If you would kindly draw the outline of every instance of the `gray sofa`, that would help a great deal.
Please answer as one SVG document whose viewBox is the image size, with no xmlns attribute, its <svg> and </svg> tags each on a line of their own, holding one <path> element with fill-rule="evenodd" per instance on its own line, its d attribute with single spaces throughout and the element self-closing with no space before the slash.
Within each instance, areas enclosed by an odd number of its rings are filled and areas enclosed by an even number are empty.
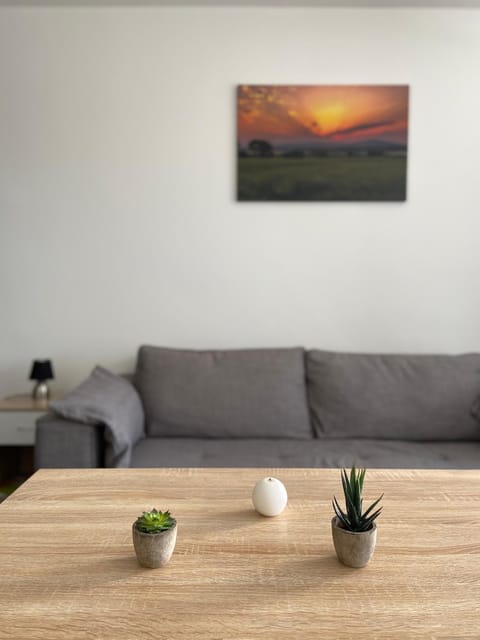
<svg viewBox="0 0 480 640">
<path fill-rule="evenodd" d="M 60 402 L 53 403 L 53 412 L 37 421 L 36 468 L 119 466 L 144 467 L 346 467 L 354 463 L 372 468 L 480 468 L 480 354 L 448 355 L 386 355 L 337 353 L 299 348 L 216 351 L 195 351 L 143 346 L 139 351 L 135 373 L 129 380 L 97 367 L 86 381 Z"/>
</svg>

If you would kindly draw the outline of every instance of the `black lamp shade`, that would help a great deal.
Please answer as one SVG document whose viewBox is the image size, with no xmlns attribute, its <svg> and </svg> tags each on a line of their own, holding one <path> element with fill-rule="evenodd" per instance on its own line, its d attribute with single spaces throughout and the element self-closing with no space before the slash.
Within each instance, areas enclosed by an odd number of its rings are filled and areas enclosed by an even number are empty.
<svg viewBox="0 0 480 640">
<path fill-rule="evenodd" d="M 34 360 L 33 363 L 30 375 L 30 380 L 37 380 L 41 381 L 53 379 L 54 377 L 52 365 L 50 360 Z"/>
</svg>

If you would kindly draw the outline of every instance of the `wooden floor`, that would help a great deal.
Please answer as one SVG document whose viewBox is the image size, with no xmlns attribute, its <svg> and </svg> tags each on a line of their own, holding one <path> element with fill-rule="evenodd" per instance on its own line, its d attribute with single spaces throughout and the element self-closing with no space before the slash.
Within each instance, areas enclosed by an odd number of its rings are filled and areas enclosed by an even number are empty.
<svg viewBox="0 0 480 640">
<path fill-rule="evenodd" d="M 377 550 L 371 563 L 364 569 L 349 569 L 338 563 L 332 545 L 330 527 L 332 494 L 342 497 L 339 470 L 234 470 L 230 469 L 170 470 L 46 470 L 38 472 L 0 506 L 0 637 L 17 640 L 98 639 L 261 639 L 294 638 L 344 639 L 480 638 L 480 473 L 476 471 L 419 471 L 373 470 L 366 473 L 365 498 L 368 502 L 384 492 L 384 511 L 378 520 Z M 131 524 L 138 514 L 152 507 L 169 508 L 178 521 L 178 542 L 171 564 L 161 570 L 141 569 L 136 562 L 131 541 Z M 287 487 L 290 501 L 285 512 L 277 518 L 265 518 L 252 511 L 250 496 L 255 481 L 267 475 L 279 477 Z"/>
</svg>

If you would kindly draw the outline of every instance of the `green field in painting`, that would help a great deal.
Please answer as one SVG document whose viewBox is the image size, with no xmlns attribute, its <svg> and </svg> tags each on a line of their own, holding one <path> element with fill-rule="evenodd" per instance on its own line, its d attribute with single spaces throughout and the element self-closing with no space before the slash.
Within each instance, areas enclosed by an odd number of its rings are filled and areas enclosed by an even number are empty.
<svg viewBox="0 0 480 640">
<path fill-rule="evenodd" d="M 270 158 L 238 158 L 238 200 L 243 201 L 401 201 L 406 199 L 406 157 L 382 156 L 344 156 L 346 157 Z"/>
</svg>

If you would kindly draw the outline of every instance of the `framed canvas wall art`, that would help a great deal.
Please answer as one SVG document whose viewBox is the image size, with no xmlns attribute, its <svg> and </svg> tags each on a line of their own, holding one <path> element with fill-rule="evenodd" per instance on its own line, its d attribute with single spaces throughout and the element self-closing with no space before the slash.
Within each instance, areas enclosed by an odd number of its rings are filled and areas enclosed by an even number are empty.
<svg viewBox="0 0 480 640">
<path fill-rule="evenodd" d="M 242 85 L 237 87 L 237 193 L 239 201 L 404 201 L 406 197 L 409 87 L 404 85 Z"/>
</svg>

